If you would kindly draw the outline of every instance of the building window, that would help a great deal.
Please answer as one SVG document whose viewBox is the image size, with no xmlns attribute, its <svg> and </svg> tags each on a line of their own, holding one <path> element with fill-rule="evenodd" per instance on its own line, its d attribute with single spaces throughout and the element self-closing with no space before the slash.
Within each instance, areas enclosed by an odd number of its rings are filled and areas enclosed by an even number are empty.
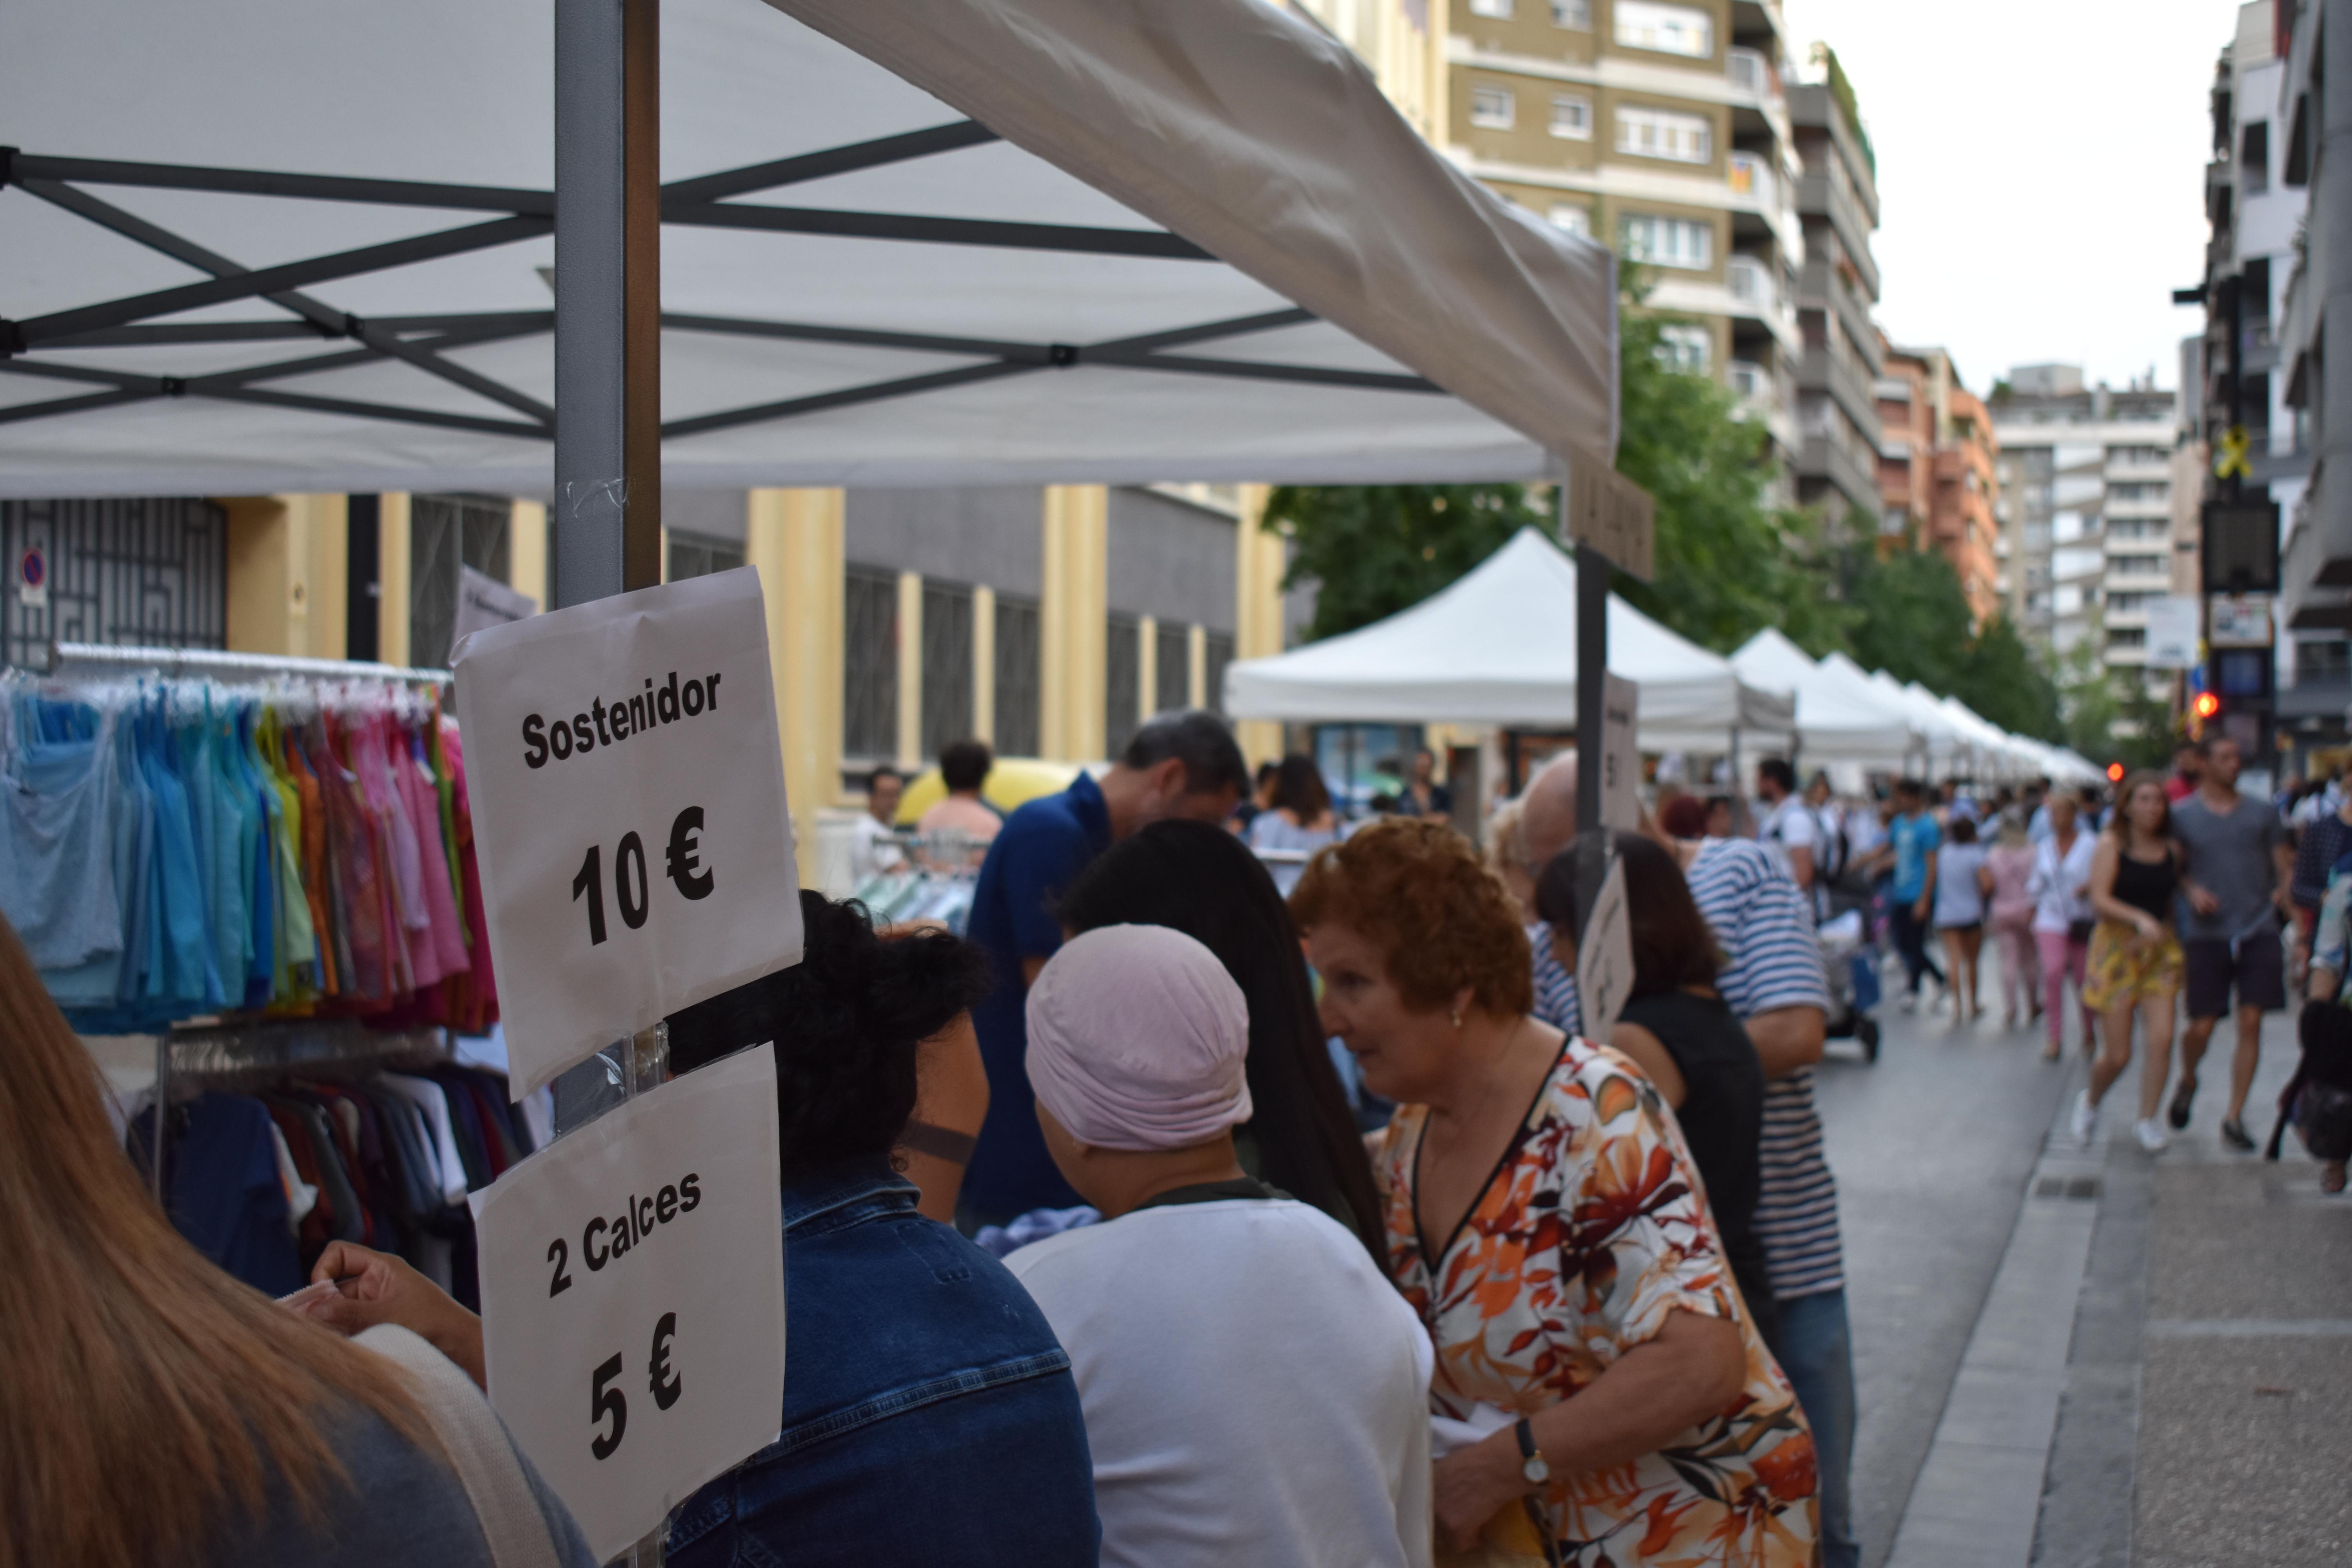
<svg viewBox="0 0 2352 1568">
<path fill-rule="evenodd" d="M 969 588 L 927 582 L 922 589 L 920 748 L 923 758 L 935 759 L 946 745 L 971 736 L 973 726 L 973 598 Z"/>
<path fill-rule="evenodd" d="M 1616 110 L 1616 150 L 1622 153 L 1689 163 L 1706 163 L 1712 156 L 1712 123 L 1705 117 L 1649 108 L 1621 105 Z"/>
<path fill-rule="evenodd" d="M 1105 663 L 1105 756 L 1115 760 L 1124 752 L 1139 723 L 1140 626 L 1137 618 L 1114 613 L 1107 616 Z"/>
<path fill-rule="evenodd" d="M 1210 631 L 1205 637 L 1205 696 L 1207 708 L 1222 716 L 1224 712 L 1223 701 L 1225 671 L 1235 657 L 1235 646 L 1233 637 Z"/>
<path fill-rule="evenodd" d="M 2249 195 L 2263 194 L 2268 190 L 2268 122 L 2257 121 L 2247 124 L 2242 130 L 2241 181 L 2243 194 Z"/>
<path fill-rule="evenodd" d="M 1513 0 L 1470 0 L 1469 8 L 1472 15 L 1494 19 L 1507 20 L 1513 16 Z"/>
<path fill-rule="evenodd" d="M 894 758 L 898 745 L 898 581 L 895 574 L 850 566 L 845 573 L 844 724 L 844 755 L 858 758 Z"/>
<path fill-rule="evenodd" d="M 225 648 L 228 565 L 226 513 L 212 501 L 191 498 L 0 500 L 0 556 L 14 572 L 30 552 L 39 552 L 47 569 L 47 603 L 28 603 L 21 593 L 9 593 L 0 605 L 0 667 L 46 668 L 52 641 L 210 649 Z M 362 657 L 377 657 L 372 645 Z"/>
<path fill-rule="evenodd" d="M 1707 58 L 1713 55 L 1713 23 L 1709 13 L 1685 5 L 1654 3 L 1650 0 L 1616 0 L 1613 10 L 1615 41 L 1621 46 L 1668 53 L 1694 58 Z"/>
<path fill-rule="evenodd" d="M 1592 236 L 1591 210 L 1582 205 L 1571 203 L 1555 203 L 1549 207 L 1549 219 L 1553 226 L 1567 232 L 1589 238 Z"/>
<path fill-rule="evenodd" d="M 1702 222 L 1641 214 L 1626 214 L 1620 220 L 1620 249 L 1628 259 L 1664 267 L 1703 270 L 1712 263 L 1712 226 Z"/>
<path fill-rule="evenodd" d="M 1509 89 L 1488 85 L 1476 85 L 1472 90 L 1471 122 L 1476 126 L 1494 129 L 1509 129 L 1515 122 L 1515 96 Z"/>
<path fill-rule="evenodd" d="M 1592 133 L 1591 105 L 1590 99 L 1581 95 L 1559 94 L 1552 97 L 1549 132 L 1555 138 L 1576 140 L 1591 140 Z"/>
<path fill-rule="evenodd" d="M 1591 0 L 1551 0 L 1550 9 L 1552 25 L 1556 27 L 1590 32 L 1591 26 Z"/>
<path fill-rule="evenodd" d="M 1657 353 L 1661 362 L 1676 370 L 1693 374 L 1706 374 L 1711 359 L 1712 335 L 1705 326 L 1685 323 L 1665 325 L 1661 328 Z"/>
<path fill-rule="evenodd" d="M 1190 641 L 1188 630 L 1181 623 L 1161 622 L 1156 627 L 1155 650 L 1154 712 L 1182 710 L 1190 706 Z"/>
<path fill-rule="evenodd" d="M 1040 612 L 1037 603 L 999 594 L 995 604 L 993 743 L 1000 755 L 1036 756 L 1040 749 Z"/>
<path fill-rule="evenodd" d="M 678 531 L 668 531 L 667 580 L 676 582 L 738 568 L 745 563 L 744 547 L 739 542 Z"/>
</svg>

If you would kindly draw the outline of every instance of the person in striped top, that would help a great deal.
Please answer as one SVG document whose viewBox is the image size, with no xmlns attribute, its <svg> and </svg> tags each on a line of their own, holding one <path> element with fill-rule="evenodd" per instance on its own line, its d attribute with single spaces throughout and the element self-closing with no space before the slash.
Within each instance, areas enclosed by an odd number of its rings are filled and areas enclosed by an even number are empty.
<svg viewBox="0 0 2352 1568">
<path fill-rule="evenodd" d="M 1761 1183 L 1753 1224 L 1763 1243 L 1779 1321 L 1769 1345 L 1793 1386 L 1813 1431 L 1821 1470 L 1821 1534 L 1824 1568 L 1854 1568 L 1859 1560 L 1848 1494 L 1856 1405 L 1835 1185 L 1825 1158 L 1811 1071 L 1822 1054 L 1829 994 L 1812 920 L 1802 895 L 1761 846 L 1748 839 L 1670 840 L 1698 906 L 1726 957 L 1717 987 L 1749 1033 L 1769 1076 L 1759 1152 Z M 1519 826 L 1530 862 L 1539 867 L 1568 847 L 1575 832 L 1576 764 L 1572 753 L 1554 760 L 1529 783 Z M 1537 1018 L 1570 1033 L 1579 1032 L 1581 1021 L 1574 978 L 1554 957 L 1548 927 L 1530 931 Z"/>
</svg>

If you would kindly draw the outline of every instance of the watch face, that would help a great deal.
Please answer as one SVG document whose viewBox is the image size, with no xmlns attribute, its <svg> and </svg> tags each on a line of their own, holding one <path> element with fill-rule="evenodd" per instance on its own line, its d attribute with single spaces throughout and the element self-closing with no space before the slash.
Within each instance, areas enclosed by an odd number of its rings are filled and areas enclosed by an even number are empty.
<svg viewBox="0 0 2352 1568">
<path fill-rule="evenodd" d="M 1528 1457 L 1523 1468 L 1523 1472 L 1527 1479 L 1532 1483 L 1541 1483 L 1549 1480 L 1549 1469 L 1547 1462 L 1539 1454 Z"/>
</svg>

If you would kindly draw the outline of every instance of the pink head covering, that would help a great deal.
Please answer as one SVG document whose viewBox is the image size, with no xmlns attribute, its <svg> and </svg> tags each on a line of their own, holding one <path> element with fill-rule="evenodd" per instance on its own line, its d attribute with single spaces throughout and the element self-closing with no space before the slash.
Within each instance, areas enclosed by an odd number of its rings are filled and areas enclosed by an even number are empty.
<svg viewBox="0 0 2352 1568">
<path fill-rule="evenodd" d="M 1178 1149 L 1204 1142 L 1253 1115 L 1244 1073 L 1248 1027 L 1247 1006 L 1240 989 L 1215 956 L 1194 939 L 1168 927 L 1118 924 L 1085 932 L 1063 946 L 1044 967 L 1026 996 L 1027 1073 L 1036 1099 L 1077 1141 L 1094 1147 L 1129 1151 Z"/>
</svg>

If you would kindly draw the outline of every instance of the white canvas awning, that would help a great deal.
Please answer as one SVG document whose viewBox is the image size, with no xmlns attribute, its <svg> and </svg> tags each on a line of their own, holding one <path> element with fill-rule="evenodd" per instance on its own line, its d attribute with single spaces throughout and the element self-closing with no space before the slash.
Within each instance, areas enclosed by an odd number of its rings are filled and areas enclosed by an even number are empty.
<svg viewBox="0 0 2352 1568">
<path fill-rule="evenodd" d="M 1801 763 L 1808 769 L 1839 763 L 1897 769 L 1920 743 L 1906 714 L 1878 700 L 1864 682 L 1858 688 L 1816 660 L 1778 630 L 1768 627 L 1759 632 L 1730 657 L 1742 679 L 1760 688 L 1793 693 Z"/>
<path fill-rule="evenodd" d="M 1446 163 L 1397 115 L 1349 50 L 1300 18 L 1255 0 L 665 0 L 662 50 L 664 483 L 674 488 L 1246 479 L 1348 482 L 1528 479 L 1559 472 L 1559 454 L 1614 452 L 1615 284 L 1610 254 L 1510 207 Z M 0 144 L 17 149 L 0 202 L 0 496 L 447 489 L 543 493 L 551 478 L 551 24 L 549 5 L 342 0 L 26 0 L 0 54 Z"/>
<path fill-rule="evenodd" d="M 1383 722 L 1446 721 L 1554 729 L 1572 728 L 1576 719 L 1576 568 L 1568 555 L 1536 530 L 1525 528 L 1477 568 L 1431 598 L 1370 626 L 1273 657 L 1232 664 L 1225 676 L 1225 710 L 1235 719 Z M 1690 643 L 1613 595 L 1609 602 L 1609 668 L 1639 688 L 1638 742 L 1644 751 L 1722 752 L 1735 728 L 1759 746 L 1785 740 L 1794 721 L 1792 700 L 1744 682 L 1729 660 Z"/>
</svg>

